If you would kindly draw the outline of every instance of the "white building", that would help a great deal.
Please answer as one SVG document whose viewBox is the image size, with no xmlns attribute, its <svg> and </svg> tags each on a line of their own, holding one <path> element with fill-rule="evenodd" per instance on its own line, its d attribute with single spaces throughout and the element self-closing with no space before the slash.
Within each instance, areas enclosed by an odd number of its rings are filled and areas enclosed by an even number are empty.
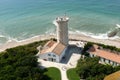
<svg viewBox="0 0 120 80">
<path fill-rule="evenodd" d="M 66 46 L 61 43 L 58 43 L 54 41 L 50 41 L 48 42 L 47 42 L 44 46 L 42 50 L 39 50 L 39 54 L 40 52 L 39 57 L 39 58 L 49 61 L 57 62 L 61 62 L 60 61 L 64 55 L 65 54 Z"/>
<path fill-rule="evenodd" d="M 54 23 L 57 28 L 56 27 L 57 38 L 57 42 L 53 41 L 49 41 L 45 44 L 43 48 L 39 47 L 38 48 L 39 52 L 38 52 L 37 56 L 39 56 L 39 58 L 45 60 L 55 62 L 60 62 L 63 57 L 64 59 L 65 52 L 67 48 L 69 39 L 68 38 L 68 22 L 69 18 L 65 16 L 63 17 L 59 17 L 55 19 L 53 23 Z"/>
<path fill-rule="evenodd" d="M 120 65 L 120 55 L 116 54 L 117 53 L 112 53 L 112 52 L 101 49 L 100 48 L 99 46 L 95 45 L 94 45 L 88 50 L 88 54 L 89 53 L 91 57 L 96 57 L 97 55 L 100 59 L 100 63 L 109 64 L 115 66 L 116 66 Z"/>
</svg>

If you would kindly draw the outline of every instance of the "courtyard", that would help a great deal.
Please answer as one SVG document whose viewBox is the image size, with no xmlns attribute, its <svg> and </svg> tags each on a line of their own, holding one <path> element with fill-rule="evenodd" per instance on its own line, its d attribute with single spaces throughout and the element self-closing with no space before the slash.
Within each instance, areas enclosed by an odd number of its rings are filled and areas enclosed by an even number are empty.
<svg viewBox="0 0 120 80">
<path fill-rule="evenodd" d="M 43 59 L 38 59 L 38 63 L 39 61 L 40 65 L 43 65 L 40 67 L 44 68 L 55 67 L 59 69 L 61 73 L 61 80 L 68 80 L 67 75 L 66 73 L 68 69 L 75 68 L 77 64 L 77 62 L 80 58 L 81 56 L 80 52 L 81 54 L 82 48 L 75 45 L 71 45 L 69 46 L 68 47 L 68 48 L 65 53 L 66 53 L 64 57 L 61 61 L 60 63 L 53 62 L 49 61 L 41 60 Z"/>
</svg>

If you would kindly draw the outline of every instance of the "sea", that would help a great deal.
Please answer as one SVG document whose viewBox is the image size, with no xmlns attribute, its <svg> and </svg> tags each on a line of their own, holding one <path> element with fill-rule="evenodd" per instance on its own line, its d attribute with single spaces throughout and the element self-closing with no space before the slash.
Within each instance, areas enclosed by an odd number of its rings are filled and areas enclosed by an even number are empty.
<svg viewBox="0 0 120 80">
<path fill-rule="evenodd" d="M 67 16 L 70 18 L 69 23 L 69 33 L 72 34 L 83 34 L 94 38 L 103 39 L 108 39 L 107 34 L 108 33 L 116 28 L 116 24 L 120 24 L 120 0 L 0 0 L 0 44 L 3 44 L 12 40 L 19 41 L 23 40 L 36 36 L 40 35 L 55 34 L 56 27 L 52 23 L 55 18 L 57 17 L 66 15 Z M 120 31 L 114 38 L 114 39 L 119 38 L 120 38 Z"/>
</svg>

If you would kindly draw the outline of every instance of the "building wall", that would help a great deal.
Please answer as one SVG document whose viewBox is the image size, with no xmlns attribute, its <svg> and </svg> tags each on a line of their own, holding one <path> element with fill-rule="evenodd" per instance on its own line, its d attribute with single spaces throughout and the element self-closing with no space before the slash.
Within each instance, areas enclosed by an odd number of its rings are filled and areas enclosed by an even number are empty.
<svg viewBox="0 0 120 80">
<path fill-rule="evenodd" d="M 119 63 L 112 61 L 111 60 L 100 57 L 100 63 L 114 65 L 112 66 L 116 66 L 120 65 Z M 91 53 L 89 53 L 90 55 L 90 57 L 94 57 L 97 56 Z"/>
<path fill-rule="evenodd" d="M 41 59 L 46 59 L 47 61 L 47 54 L 42 54 L 38 53 L 39 55 L 37 56 Z"/>
<path fill-rule="evenodd" d="M 51 52 L 42 54 L 38 53 L 39 55 L 37 56 L 41 59 L 47 60 L 47 61 L 60 62 L 62 58 L 65 54 L 65 52 L 67 48 L 67 46 L 63 51 L 60 56 L 56 55 L 56 54 Z M 55 61 L 51 59 L 53 59 L 57 60 Z"/>
<path fill-rule="evenodd" d="M 63 21 L 65 22 L 60 22 L 58 23 L 57 32 L 58 35 L 57 36 L 58 42 L 60 42 L 64 44 L 64 45 L 68 45 L 68 26 L 67 21 Z"/>
<path fill-rule="evenodd" d="M 59 57 L 60 62 L 62 59 L 63 56 L 64 58 L 65 52 L 67 50 L 67 46 L 63 51 Z"/>
<path fill-rule="evenodd" d="M 52 61 L 48 59 L 51 59 L 51 58 L 56 60 L 52 62 L 59 62 L 60 61 L 59 56 L 54 53 L 47 53 L 52 55 L 47 57 L 49 58 L 47 59 L 50 61 Z"/>
<path fill-rule="evenodd" d="M 66 17 L 62 17 L 62 18 L 59 17 L 55 19 L 57 20 L 54 21 L 55 26 L 57 27 L 56 31 L 57 35 L 57 41 L 62 43 L 67 46 L 68 44 L 68 39 L 69 41 L 68 36 L 68 20 L 70 20 Z"/>
<path fill-rule="evenodd" d="M 61 61 L 59 60 L 59 56 L 55 54 L 50 52 L 51 53 L 47 53 L 41 54 L 40 53 L 39 58 L 42 59 L 49 61 L 57 62 Z"/>
</svg>

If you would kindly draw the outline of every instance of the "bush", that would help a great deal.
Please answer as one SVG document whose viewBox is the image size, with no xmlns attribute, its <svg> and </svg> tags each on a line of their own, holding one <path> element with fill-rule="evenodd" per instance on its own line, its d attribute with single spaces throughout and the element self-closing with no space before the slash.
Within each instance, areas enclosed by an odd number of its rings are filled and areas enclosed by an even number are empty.
<svg viewBox="0 0 120 80">
<path fill-rule="evenodd" d="M 45 74 L 44 76 L 45 70 L 40 69 L 38 66 L 37 57 L 34 55 L 37 53 L 37 49 L 36 49 L 39 45 L 43 45 L 45 44 L 47 40 L 45 41 L 35 42 L 27 45 L 21 46 L 20 46 L 13 48 L 8 49 L 5 51 L 1 53 L 0 54 L 0 80 L 44 80 L 44 78 L 46 78 L 49 80 L 51 79 L 47 76 Z"/>
<path fill-rule="evenodd" d="M 113 66 L 107 65 L 99 64 L 99 58 L 98 57 L 92 58 L 86 57 L 85 59 L 81 59 L 79 60 L 76 68 L 77 74 L 79 74 L 79 77 L 83 79 L 90 80 L 103 80 L 103 78 L 107 75 L 112 73 L 115 72 L 115 68 L 111 67 Z"/>
</svg>

